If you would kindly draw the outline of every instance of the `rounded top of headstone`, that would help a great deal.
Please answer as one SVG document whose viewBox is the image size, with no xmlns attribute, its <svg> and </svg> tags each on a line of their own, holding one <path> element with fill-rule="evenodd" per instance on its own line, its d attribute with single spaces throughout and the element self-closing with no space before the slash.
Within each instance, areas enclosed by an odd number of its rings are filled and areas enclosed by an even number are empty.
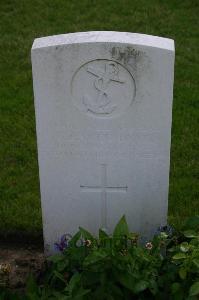
<svg viewBox="0 0 199 300">
<path fill-rule="evenodd" d="M 45 37 L 35 39 L 32 48 L 32 50 L 40 48 L 52 47 L 55 46 L 72 44 L 93 43 L 101 43 L 105 42 L 109 43 L 113 42 L 114 43 L 124 43 L 138 45 L 163 49 L 171 51 L 174 51 L 174 40 L 166 38 L 155 36 L 137 33 L 124 32 L 108 31 L 91 31 L 87 32 L 81 32 L 64 34 Z"/>
</svg>

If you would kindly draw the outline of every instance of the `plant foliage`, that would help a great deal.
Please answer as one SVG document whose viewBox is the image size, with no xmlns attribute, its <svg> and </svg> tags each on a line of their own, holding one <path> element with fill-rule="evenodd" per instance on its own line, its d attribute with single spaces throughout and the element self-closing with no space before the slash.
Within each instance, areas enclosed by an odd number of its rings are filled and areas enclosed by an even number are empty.
<svg viewBox="0 0 199 300">
<path fill-rule="evenodd" d="M 171 231 L 166 228 L 145 244 L 140 244 L 138 235 L 130 232 L 125 217 L 123 216 L 113 231 L 113 235 L 109 235 L 100 228 L 98 238 L 93 237 L 89 232 L 80 227 L 78 233 L 69 239 L 65 236 L 61 238 L 61 248 L 57 242 L 57 247 L 61 252 L 48 258 L 48 267 L 42 283 L 36 283 L 33 277 L 30 277 L 23 299 L 28 300 L 39 299 L 88 300 L 93 299 L 97 300 L 146 299 L 169 299 L 180 300 L 187 299 L 191 300 L 198 299 L 199 293 L 199 216 L 190 218 L 185 224 L 182 232 Z M 15 295 L 3 288 L 0 292 L 0 299 L 20 299 L 19 295 Z"/>
</svg>

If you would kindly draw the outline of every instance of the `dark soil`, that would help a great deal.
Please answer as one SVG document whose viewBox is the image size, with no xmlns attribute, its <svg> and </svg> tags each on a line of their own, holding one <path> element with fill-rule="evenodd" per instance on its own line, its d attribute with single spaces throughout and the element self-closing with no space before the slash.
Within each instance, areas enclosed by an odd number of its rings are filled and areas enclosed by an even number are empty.
<svg viewBox="0 0 199 300">
<path fill-rule="evenodd" d="M 25 285 L 26 281 L 28 277 L 31 273 L 38 278 L 42 272 L 44 268 L 44 261 L 45 263 L 43 248 L 38 246 L 31 246 L 21 247 L 20 245 L 12 244 L 11 243 L 7 244 L 1 243 L 0 246 L 0 266 L 6 267 L 10 271 L 4 274 L 0 273 L 0 284 L 5 285 L 12 289 L 23 289 Z"/>
</svg>

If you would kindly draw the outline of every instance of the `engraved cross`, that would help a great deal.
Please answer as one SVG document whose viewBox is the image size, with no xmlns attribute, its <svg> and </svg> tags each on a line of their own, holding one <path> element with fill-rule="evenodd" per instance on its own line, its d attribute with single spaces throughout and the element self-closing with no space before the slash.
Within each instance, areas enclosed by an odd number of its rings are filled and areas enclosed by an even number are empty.
<svg viewBox="0 0 199 300">
<path fill-rule="evenodd" d="M 108 186 L 107 181 L 107 165 L 105 164 L 101 164 L 101 183 L 98 187 L 98 185 L 88 186 L 90 185 L 81 185 L 80 187 L 83 192 L 100 192 L 101 194 L 101 224 L 104 229 L 107 229 L 107 192 L 121 192 L 126 193 L 128 187 L 126 186 Z"/>
</svg>

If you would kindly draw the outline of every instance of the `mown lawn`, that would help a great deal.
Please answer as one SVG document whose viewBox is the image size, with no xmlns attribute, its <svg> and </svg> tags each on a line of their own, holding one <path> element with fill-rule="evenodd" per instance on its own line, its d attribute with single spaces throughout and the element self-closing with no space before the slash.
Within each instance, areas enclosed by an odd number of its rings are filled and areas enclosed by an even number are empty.
<svg viewBox="0 0 199 300">
<path fill-rule="evenodd" d="M 199 57 L 197 52 L 199 48 L 199 0 L 104 0 L 0 0 L 0 233 L 23 231 L 31 235 L 41 233 L 41 217 L 37 157 L 31 68 L 30 57 L 30 50 L 34 38 L 44 36 L 78 31 L 101 30 L 129 31 L 162 36 L 174 39 L 176 44 L 175 85 L 174 94 L 171 163 L 169 207 L 169 222 L 179 226 L 182 220 L 189 215 L 199 214 L 199 162 L 198 158 L 199 140 L 199 91 L 197 87 L 199 75 Z"/>
</svg>

